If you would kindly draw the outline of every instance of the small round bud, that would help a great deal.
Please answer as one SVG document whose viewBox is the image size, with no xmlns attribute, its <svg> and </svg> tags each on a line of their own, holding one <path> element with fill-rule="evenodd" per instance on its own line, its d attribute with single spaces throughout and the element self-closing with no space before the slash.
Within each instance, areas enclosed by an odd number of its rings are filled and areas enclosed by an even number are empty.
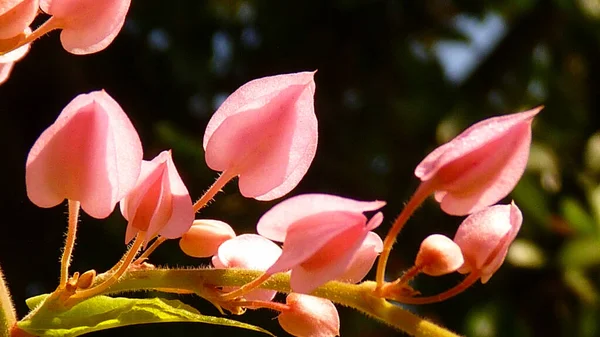
<svg viewBox="0 0 600 337">
<path fill-rule="evenodd" d="M 303 294 L 291 293 L 286 297 L 286 303 L 289 307 L 289 310 L 284 311 L 278 316 L 278 320 L 282 328 L 291 335 L 299 337 L 330 337 L 339 336 L 339 330 L 340 326 L 339 315 L 335 306 L 330 300 Z"/>
<path fill-rule="evenodd" d="M 443 235 L 435 234 L 429 236 L 422 242 L 415 261 L 415 266 L 420 267 L 422 272 L 431 276 L 441 276 L 455 271 L 463 265 L 464 261 L 460 247 L 453 241 L 444 235 Z"/>
<path fill-rule="evenodd" d="M 194 257 L 209 257 L 216 254 L 220 245 L 224 242 L 237 236 L 234 231 L 227 223 L 216 220 L 204 220 L 195 220 L 190 228 L 182 237 L 179 242 L 180 247 L 185 254 Z"/>
<path fill-rule="evenodd" d="M 507 254 L 509 246 L 515 238 L 522 224 L 522 215 L 519 209 L 513 202 L 509 205 L 497 205 L 489 207 L 483 210 L 472 214 L 463 221 L 459 227 L 455 236 L 454 240 L 461 249 L 465 260 L 464 264 L 458 271 L 462 273 L 467 273 L 473 271 L 477 271 L 481 273 L 481 279 L 482 283 L 486 283 L 497 269 L 501 266 Z"/>
<path fill-rule="evenodd" d="M 93 283 L 95 279 L 96 273 L 96 271 L 92 269 L 85 272 L 79 276 L 77 283 L 77 288 L 82 289 L 86 289 L 90 287 Z"/>
</svg>

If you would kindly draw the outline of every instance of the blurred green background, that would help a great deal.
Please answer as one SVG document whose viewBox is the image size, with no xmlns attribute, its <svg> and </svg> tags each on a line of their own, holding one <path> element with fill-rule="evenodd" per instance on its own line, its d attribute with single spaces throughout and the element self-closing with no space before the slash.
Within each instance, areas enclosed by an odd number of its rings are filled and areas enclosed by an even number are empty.
<svg viewBox="0 0 600 337">
<path fill-rule="evenodd" d="M 513 193 L 504 202 L 514 199 L 524 213 L 523 227 L 504 265 L 486 285 L 479 284 L 447 302 L 410 309 L 462 334 L 474 337 L 600 336 L 600 131 L 600 0 L 417 1 L 366 0 L 308 1 L 182 1 L 133 0 L 124 28 L 107 50 L 86 57 L 71 55 L 61 49 L 57 31 L 35 43 L 29 55 L 17 65 L 10 80 L 0 88 L 0 139 L 4 145 L 1 207 L 5 214 L 0 239 L 0 260 L 21 317 L 26 313 L 25 298 L 54 290 L 59 276 L 59 258 L 66 222 L 66 206 L 40 210 L 25 197 L 24 164 L 30 146 L 70 100 L 78 94 L 103 88 L 121 104 L 138 130 L 145 147 L 145 159 L 151 159 L 163 149 L 173 149 L 174 159 L 194 199 L 200 196 L 218 175 L 205 166 L 201 142 L 207 121 L 225 97 L 248 80 L 269 75 L 317 69 L 315 102 L 320 134 L 317 155 L 310 171 L 291 195 L 306 192 L 332 193 L 361 200 L 386 199 L 385 222 L 377 231 L 383 236 L 418 184 L 412 170 L 429 151 L 480 119 L 546 105 L 533 125 L 533 144 L 528 170 Z M 72 271 L 107 270 L 124 252 L 125 221 L 117 211 L 104 222 L 83 215 Z M 431 199 L 411 219 L 394 249 L 388 278 L 394 278 L 411 265 L 421 240 L 433 232 L 452 236 L 462 218 L 445 215 Z M 253 232 L 259 216 L 277 202 L 259 202 L 241 197 L 233 183 L 199 217 L 226 220 L 240 233 Z M 92 336 L 256 336 L 260 334 L 229 328 L 195 324 L 163 324 L 98 332 Z M 340 308 L 342 336 L 402 336 L 398 332 L 348 309 Z M 164 244 L 152 257 L 151 262 L 170 266 L 207 265 L 208 261 L 184 257 L 175 241 Z M 414 286 L 427 295 L 451 287 L 462 278 L 458 275 L 436 278 L 420 277 Z M 257 324 L 285 337 L 273 312 L 258 311 L 239 318 Z M 181 297 L 208 315 L 218 312 L 199 298 Z"/>
</svg>

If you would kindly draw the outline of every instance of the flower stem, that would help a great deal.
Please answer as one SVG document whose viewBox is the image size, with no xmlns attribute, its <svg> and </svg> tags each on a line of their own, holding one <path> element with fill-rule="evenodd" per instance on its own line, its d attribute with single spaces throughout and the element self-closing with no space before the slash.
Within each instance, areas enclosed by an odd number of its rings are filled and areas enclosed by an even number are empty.
<svg viewBox="0 0 600 337">
<path fill-rule="evenodd" d="M 384 241 L 383 245 L 383 249 L 378 261 L 376 275 L 376 280 L 377 284 L 376 293 L 380 293 L 385 280 L 385 272 L 390 253 L 397 236 L 406 223 L 409 218 L 422 203 L 432 192 L 429 182 L 425 182 L 420 184 L 416 191 L 393 224 Z"/>
<path fill-rule="evenodd" d="M 66 286 L 69 276 L 69 268 L 76 237 L 77 227 L 79 215 L 80 205 L 79 201 L 72 200 L 68 199 L 68 225 L 67 234 L 64 247 L 63 252 L 61 259 L 61 268 L 59 288 L 63 288 Z"/>
<path fill-rule="evenodd" d="M 13 304 L 8 287 L 6 283 L 1 268 L 0 271 L 0 336 L 9 336 L 11 328 L 15 324 L 17 320 L 16 315 Z"/>
<path fill-rule="evenodd" d="M 6 50 L 0 50 L 0 55 L 6 54 L 36 40 L 42 36 L 53 30 L 60 28 L 60 21 L 54 17 L 51 17 L 41 25 L 34 31 L 26 37 L 20 41 L 17 45 L 10 46 L 10 48 Z"/>
<path fill-rule="evenodd" d="M 225 185 L 228 182 L 238 174 L 227 172 L 229 171 L 224 171 L 217 179 L 213 184 L 204 194 L 199 200 L 194 203 L 193 208 L 196 213 L 205 206 L 208 202 L 214 198 L 214 197 Z"/>
<path fill-rule="evenodd" d="M 235 304 L 245 308 L 254 310 L 259 309 L 269 309 L 280 312 L 284 312 L 290 310 L 289 305 L 282 303 L 270 301 L 261 301 L 257 300 L 251 301 L 242 300 L 242 301 L 235 302 Z"/>
<path fill-rule="evenodd" d="M 144 262 L 155 249 L 168 239 L 165 238 L 160 236 L 146 249 L 143 252 L 135 261 L 136 264 Z"/>
<path fill-rule="evenodd" d="M 128 268 L 134 259 L 138 252 L 144 242 L 144 232 L 139 232 L 133 244 L 120 262 L 118 269 L 108 278 L 99 284 L 91 288 L 83 290 L 77 292 L 67 300 L 65 306 L 69 307 L 83 300 L 103 293 L 114 284 L 115 284 Z"/>
<path fill-rule="evenodd" d="M 102 294 L 154 290 L 166 290 L 180 293 L 185 292 L 193 292 L 210 300 L 214 299 L 214 288 L 224 286 L 243 286 L 261 277 L 265 272 L 258 271 L 235 269 L 151 269 L 147 270 L 128 270 L 122 276 L 111 288 L 103 290 Z M 379 297 L 373 295 L 376 283 L 369 281 L 358 284 L 353 284 L 331 281 L 315 290 L 311 295 L 328 299 L 336 303 L 353 308 L 384 322 L 397 329 L 417 337 L 459 337 L 459 335 L 424 319 L 398 306 L 394 305 Z M 290 293 L 289 276 L 286 272 L 272 275 L 260 285 L 260 289 L 268 289 L 286 293 Z"/>
<path fill-rule="evenodd" d="M 245 284 L 239 288 L 235 290 L 228 293 L 222 294 L 219 298 L 220 301 L 227 301 L 232 300 L 245 294 L 258 287 L 266 281 L 268 280 L 271 275 L 264 273 L 264 274 L 250 282 Z"/>
<path fill-rule="evenodd" d="M 440 294 L 431 296 L 423 297 L 415 297 L 399 296 L 392 299 L 401 303 L 408 304 L 413 304 L 417 305 L 426 304 L 430 304 L 440 302 L 448 299 L 455 296 L 464 291 L 474 284 L 481 276 L 481 274 L 477 272 L 472 272 L 460 283 L 454 287 Z"/>
</svg>

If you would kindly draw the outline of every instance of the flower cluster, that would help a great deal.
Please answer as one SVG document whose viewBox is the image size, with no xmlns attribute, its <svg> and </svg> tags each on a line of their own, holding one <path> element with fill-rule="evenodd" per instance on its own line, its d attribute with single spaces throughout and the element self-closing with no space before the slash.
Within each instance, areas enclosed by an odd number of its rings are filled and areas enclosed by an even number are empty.
<svg viewBox="0 0 600 337">
<path fill-rule="evenodd" d="M 88 299 L 113 291 L 129 273 L 159 269 L 146 262 L 150 254 L 166 239 L 178 239 L 181 250 L 192 257 L 212 259 L 212 271 L 240 270 L 259 272 L 252 280 L 240 283 L 203 281 L 191 290 L 169 285 L 150 288 L 167 292 L 199 294 L 219 308 L 238 314 L 247 309 L 270 309 L 279 312 L 278 320 L 283 329 L 295 336 L 339 336 L 340 322 L 336 307 L 330 299 L 316 296 L 329 284 L 354 287 L 352 296 L 369 303 L 356 308 L 390 305 L 386 300 L 412 304 L 432 303 L 455 296 L 479 280 L 485 284 L 500 267 L 522 224 L 522 215 L 515 203 L 494 205 L 510 193 L 524 172 L 529 154 L 532 121 L 542 108 L 487 119 L 472 126 L 449 142 L 434 150 L 417 165 L 414 175 L 422 181 L 383 241 L 375 231 L 384 221 L 384 200 L 362 201 L 330 194 L 314 193 L 297 195 L 276 204 L 257 221 L 255 233 L 237 234 L 228 223 L 214 219 L 195 219 L 195 215 L 212 200 L 225 184 L 237 177 L 240 194 L 263 202 L 282 198 L 295 188 L 307 172 L 315 156 L 318 142 L 318 125 L 314 106 L 315 72 L 300 72 L 256 79 L 243 85 L 228 97 L 210 119 L 204 135 L 203 145 L 207 166 L 221 173 L 214 184 L 194 203 L 175 165 L 170 149 L 146 161 L 140 139 L 132 123 L 118 103 L 104 90 L 79 95 L 72 100 L 32 146 L 26 161 L 26 188 L 29 199 L 38 207 L 54 207 L 67 200 L 69 207 L 67 238 L 61 262 L 61 278 L 57 288 L 44 303 L 53 310 L 65 311 Z M 55 29 L 61 29 L 61 43 L 66 50 L 75 54 L 89 54 L 106 48 L 121 29 L 131 0 L 0 0 L 0 83 L 7 79 L 15 62 L 25 56 L 32 41 Z M 70 274 L 69 267 L 80 209 L 94 218 L 103 219 L 112 214 L 118 203 L 127 225 L 124 231 L 125 255 L 110 270 L 96 276 L 96 270 Z M 432 194 L 447 214 L 466 217 L 452 239 L 436 233 L 423 240 L 413 266 L 396 280 L 386 281 L 386 265 L 396 237 L 416 209 Z M 434 277 L 454 272 L 468 274 L 459 285 L 439 294 L 424 297 L 409 284 L 419 273 Z M 282 290 L 267 284 L 275 275 L 287 275 L 290 284 Z M 379 255 L 374 286 L 357 286 L 371 270 Z M 30 26 L 40 11 L 48 15 L 47 20 L 33 31 Z M 288 293 L 285 304 L 276 300 L 278 290 Z"/>
<path fill-rule="evenodd" d="M 418 204 L 433 193 L 445 212 L 455 215 L 470 214 L 459 227 L 454 240 L 436 233 L 424 240 L 413 267 L 394 283 L 378 281 L 375 294 L 406 303 L 428 303 L 454 296 L 480 278 L 484 284 L 500 266 L 521 225 L 522 215 L 515 204 L 490 206 L 508 194 L 523 173 L 528 156 L 531 133 L 531 120 L 540 109 L 489 119 L 477 124 L 434 151 L 417 166 L 415 173 L 423 182 L 390 231 L 385 243 L 374 231 L 383 221 L 383 201 L 359 201 L 329 194 L 302 194 L 280 202 L 259 219 L 255 234 L 237 235 L 228 224 L 218 220 L 194 220 L 194 215 L 232 178 L 239 177 L 240 192 L 247 197 L 265 201 L 279 198 L 292 190 L 306 173 L 315 154 L 317 142 L 317 122 L 314 110 L 314 71 L 262 78 L 249 82 L 233 93 L 216 112 L 208 124 L 204 140 L 205 155 L 209 167 L 222 172 L 214 185 L 194 204 L 174 165 L 170 151 L 164 151 L 150 161 L 142 160 L 142 148 L 138 135 L 120 106 L 103 90 L 76 97 L 34 144 L 27 160 L 26 186 L 30 200 L 40 207 L 52 207 L 67 199 L 95 218 L 107 217 L 119 201 L 122 214 L 128 223 L 124 242 L 136 241 L 124 260 L 131 264 L 139 249 L 159 237 L 155 244 L 167 239 L 180 238 L 181 250 L 194 257 L 211 257 L 214 268 L 238 268 L 262 271 L 262 276 L 240 287 L 227 286 L 216 289 L 211 301 L 226 308 L 271 308 L 277 291 L 257 289 L 273 274 L 289 271 L 291 292 L 286 305 L 278 304 L 279 320 L 284 329 L 297 336 L 334 335 L 338 333 L 339 319 L 332 302 L 305 295 L 331 280 L 353 283 L 362 281 L 381 252 L 390 249 L 399 228 Z M 435 277 L 456 271 L 470 274 L 463 283 L 445 293 L 429 297 L 416 297 L 407 283 L 420 272 Z M 128 267 L 124 262 L 113 275 L 102 283 L 88 289 L 75 289 L 69 300 L 88 298 L 111 286 Z M 328 313 L 311 319 L 320 309 Z M 378 264 L 385 265 L 386 255 Z M 364 212 L 374 213 L 368 218 Z"/>
</svg>

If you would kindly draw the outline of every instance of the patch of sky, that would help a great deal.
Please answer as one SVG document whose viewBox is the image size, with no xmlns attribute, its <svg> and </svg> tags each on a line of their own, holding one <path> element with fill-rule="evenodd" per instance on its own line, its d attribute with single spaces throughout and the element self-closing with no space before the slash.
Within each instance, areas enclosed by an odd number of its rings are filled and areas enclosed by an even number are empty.
<svg viewBox="0 0 600 337">
<path fill-rule="evenodd" d="M 497 45 L 506 33 L 507 27 L 503 18 L 495 12 L 489 12 L 482 20 L 463 14 L 457 15 L 452 21 L 452 27 L 457 31 L 465 35 L 468 40 L 467 42 L 451 40 L 441 40 L 435 43 L 433 47 L 434 54 L 442 66 L 445 76 L 448 80 L 456 85 L 460 85 Z"/>
<path fill-rule="evenodd" d="M 230 35 L 222 31 L 218 31 L 213 34 L 212 41 L 212 46 L 213 56 L 211 60 L 211 67 L 213 72 L 218 75 L 225 75 L 230 69 L 231 62 L 233 57 L 233 45 Z"/>
<path fill-rule="evenodd" d="M 147 39 L 150 48 L 158 51 L 163 52 L 169 48 L 170 44 L 170 38 L 168 34 L 164 29 L 158 28 L 153 28 L 149 33 Z"/>
</svg>

